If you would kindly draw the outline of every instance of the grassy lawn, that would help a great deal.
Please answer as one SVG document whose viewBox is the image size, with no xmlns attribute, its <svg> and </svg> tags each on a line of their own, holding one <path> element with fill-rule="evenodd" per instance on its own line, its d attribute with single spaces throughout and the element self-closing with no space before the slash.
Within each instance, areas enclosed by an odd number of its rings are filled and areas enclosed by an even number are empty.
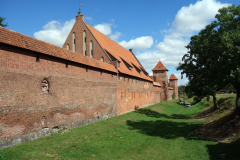
<svg viewBox="0 0 240 160">
<path fill-rule="evenodd" d="M 233 97 L 236 97 L 236 94 L 217 94 L 216 97 L 219 98 Z"/>
<path fill-rule="evenodd" d="M 202 138 L 195 133 L 195 129 L 205 122 L 191 119 L 188 117 L 198 112 L 208 105 L 208 102 L 201 102 L 189 108 L 177 104 L 177 99 L 170 102 L 161 102 L 155 105 L 151 106 L 122 115 L 82 127 L 67 131 L 33 141 L 21 144 L 11 148 L 0 150 L 0 159 L 63 159 L 107 159 L 126 160 L 130 159 L 147 160 L 183 160 L 187 159 L 194 160 L 220 159 L 220 155 L 222 152 L 215 142 L 203 140 Z"/>
</svg>

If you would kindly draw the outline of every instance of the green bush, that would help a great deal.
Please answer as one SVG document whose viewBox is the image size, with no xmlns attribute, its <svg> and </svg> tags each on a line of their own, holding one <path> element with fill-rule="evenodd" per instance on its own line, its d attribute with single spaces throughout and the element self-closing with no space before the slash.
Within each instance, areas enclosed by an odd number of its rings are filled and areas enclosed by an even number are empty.
<svg viewBox="0 0 240 160">
<path fill-rule="evenodd" d="M 172 99 L 174 99 L 175 95 L 175 93 L 172 94 Z"/>
</svg>

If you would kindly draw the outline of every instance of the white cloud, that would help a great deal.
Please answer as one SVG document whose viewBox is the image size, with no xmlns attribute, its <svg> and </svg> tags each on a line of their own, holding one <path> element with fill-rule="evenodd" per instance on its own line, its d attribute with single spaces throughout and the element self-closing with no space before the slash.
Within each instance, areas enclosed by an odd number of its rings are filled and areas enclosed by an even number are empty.
<svg viewBox="0 0 240 160">
<path fill-rule="evenodd" d="M 90 20 L 91 22 L 92 18 L 93 17 L 87 17 L 87 16 L 83 19 L 88 20 Z"/>
<path fill-rule="evenodd" d="M 116 26 L 114 24 L 115 20 L 113 19 L 108 20 L 111 22 L 109 23 L 104 23 L 95 25 L 94 28 L 101 32 L 102 33 L 110 38 L 115 41 L 117 41 L 120 36 L 122 35 L 121 32 L 114 32 L 116 33 L 112 34 L 112 27 Z"/>
<path fill-rule="evenodd" d="M 150 36 L 145 36 L 141 37 L 138 38 L 134 39 L 133 39 L 128 42 L 124 41 L 119 42 L 119 44 L 125 48 L 130 49 L 137 50 L 141 50 L 149 48 L 153 45 L 153 38 Z"/>
<path fill-rule="evenodd" d="M 121 33 L 119 32 L 114 32 L 116 33 L 112 34 L 109 36 L 112 40 L 117 41 L 118 39 L 121 35 Z"/>
<path fill-rule="evenodd" d="M 219 8 L 225 7 L 229 5 L 230 4 L 225 3 L 223 4 L 214 0 L 201 0 L 203 1 L 198 1 L 194 4 L 191 4 L 187 7 L 185 7 L 185 6 L 180 9 L 175 17 L 175 19 L 172 24 L 176 29 L 183 32 L 187 32 L 198 31 L 202 29 L 211 21 L 212 21 L 218 11 Z"/>
<path fill-rule="evenodd" d="M 185 47 L 189 42 L 191 37 L 202 29 L 213 20 L 214 20 L 219 8 L 225 7 L 229 5 L 225 3 L 221 3 L 215 0 L 201 0 L 203 1 L 198 1 L 194 4 L 190 4 L 189 6 L 185 6 L 180 9 L 176 15 L 174 20 L 172 23 L 171 28 L 167 30 L 165 29 L 159 31 L 163 34 L 165 34 L 163 41 L 158 43 L 155 49 L 145 52 L 141 52 L 136 55 L 137 57 L 145 68 L 150 71 L 154 68 L 158 61 L 161 60 L 167 68 L 168 67 L 173 66 L 177 66 L 180 61 L 181 63 L 182 56 L 187 53 L 187 49 Z M 186 83 L 188 79 L 183 79 L 180 83 Z"/>
<path fill-rule="evenodd" d="M 55 45 L 62 47 L 62 46 L 66 39 L 73 26 L 75 22 L 75 19 L 71 19 L 73 20 L 67 21 L 63 24 L 59 23 L 61 22 L 56 21 L 52 20 L 54 21 L 48 22 L 44 27 L 43 25 L 43 30 L 39 31 L 34 33 L 34 37 L 36 38 Z"/>
<path fill-rule="evenodd" d="M 106 35 L 106 36 L 111 34 L 111 28 L 112 24 L 110 23 L 102 23 L 104 24 L 99 24 L 94 26 L 95 30 L 96 29 L 105 35 Z"/>
</svg>

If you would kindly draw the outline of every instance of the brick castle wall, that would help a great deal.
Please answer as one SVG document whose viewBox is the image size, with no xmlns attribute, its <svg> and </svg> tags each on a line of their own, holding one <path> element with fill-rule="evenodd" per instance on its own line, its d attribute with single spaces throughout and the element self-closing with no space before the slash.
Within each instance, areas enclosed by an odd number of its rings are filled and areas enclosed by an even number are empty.
<svg viewBox="0 0 240 160">
<path fill-rule="evenodd" d="M 159 90 L 154 87 L 152 82 L 145 81 L 140 79 L 137 79 L 133 77 L 124 75 L 125 74 L 119 74 L 118 83 L 118 92 L 117 96 L 118 106 L 118 114 L 122 114 L 131 111 L 160 102 Z"/>
<path fill-rule="evenodd" d="M 23 49 L 0 43 L 0 86 L 1 90 L 0 95 L 0 104 L 1 108 L 0 117 L 0 148 L 4 148 L 10 146 L 23 142 L 45 136 L 54 133 L 54 129 L 62 127 L 71 128 L 76 127 L 111 117 L 117 115 L 117 73 L 102 70 L 71 62 L 66 65 L 66 60 Z M 48 80 L 49 88 L 48 92 L 43 92 L 43 80 Z M 38 62 L 36 61 L 38 56 L 39 58 Z"/>
</svg>

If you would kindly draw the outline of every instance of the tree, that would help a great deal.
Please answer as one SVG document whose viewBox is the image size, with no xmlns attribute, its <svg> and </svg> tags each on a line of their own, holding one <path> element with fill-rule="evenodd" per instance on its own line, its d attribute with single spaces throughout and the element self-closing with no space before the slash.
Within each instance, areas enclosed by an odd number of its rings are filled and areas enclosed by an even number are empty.
<svg viewBox="0 0 240 160">
<path fill-rule="evenodd" d="M 5 18 L 1 17 L 0 18 L 0 26 L 3 27 L 7 27 L 8 26 L 7 23 L 5 25 L 4 22 Z"/>
<path fill-rule="evenodd" d="M 189 49 L 188 53 L 183 56 L 184 63 L 180 63 L 177 70 L 182 70 L 182 74 L 185 73 L 190 82 L 186 89 L 191 89 L 195 95 L 202 96 L 207 96 L 212 95 L 214 99 L 214 103 L 216 108 L 218 108 L 217 104 L 215 104 L 216 100 L 215 96 L 217 91 L 225 86 L 230 83 L 234 86 L 237 91 L 236 106 L 236 113 L 240 114 L 240 49 L 240 6 L 233 5 L 219 9 L 218 14 L 214 17 L 217 19 L 200 31 L 199 34 L 192 37 L 190 43 L 185 47 Z"/>
</svg>

